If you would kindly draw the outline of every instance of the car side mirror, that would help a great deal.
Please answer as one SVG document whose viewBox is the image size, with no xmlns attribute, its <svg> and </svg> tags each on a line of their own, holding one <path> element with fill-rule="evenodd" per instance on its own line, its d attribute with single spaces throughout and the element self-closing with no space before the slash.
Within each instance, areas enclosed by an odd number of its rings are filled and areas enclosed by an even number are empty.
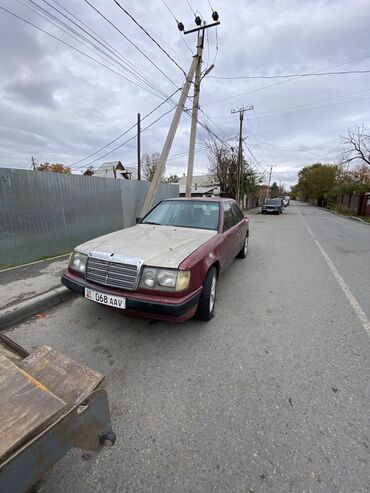
<svg viewBox="0 0 370 493">
<path fill-rule="evenodd" d="M 142 219 L 142 217 L 136 217 L 136 224 L 140 223 L 140 222 Z"/>
</svg>

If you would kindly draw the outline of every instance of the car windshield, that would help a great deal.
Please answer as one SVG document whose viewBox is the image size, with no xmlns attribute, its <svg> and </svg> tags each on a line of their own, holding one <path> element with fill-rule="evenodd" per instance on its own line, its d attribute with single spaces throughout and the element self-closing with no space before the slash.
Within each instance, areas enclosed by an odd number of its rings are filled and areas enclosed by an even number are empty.
<svg viewBox="0 0 370 493">
<path fill-rule="evenodd" d="M 278 199 L 267 199 L 266 202 L 267 205 L 277 205 L 281 204 L 281 200 L 280 198 Z"/>
<path fill-rule="evenodd" d="M 210 201 L 171 200 L 162 202 L 146 216 L 142 223 L 147 224 L 167 225 L 181 227 L 214 230 L 218 230 L 219 220 L 219 203 Z"/>
</svg>

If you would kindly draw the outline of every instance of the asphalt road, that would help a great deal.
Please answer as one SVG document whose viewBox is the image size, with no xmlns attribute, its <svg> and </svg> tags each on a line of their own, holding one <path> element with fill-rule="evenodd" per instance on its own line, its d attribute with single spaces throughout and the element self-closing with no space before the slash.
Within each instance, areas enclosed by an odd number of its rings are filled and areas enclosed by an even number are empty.
<svg viewBox="0 0 370 493">
<path fill-rule="evenodd" d="M 249 254 L 246 260 L 237 259 L 219 281 L 215 319 L 208 323 L 191 321 L 181 326 L 130 318 L 80 298 L 49 311 L 45 319 L 33 319 L 11 331 L 10 336 L 29 349 L 45 343 L 106 374 L 114 428 L 118 437 L 116 445 L 98 455 L 75 450 L 60 461 L 38 486 L 38 491 L 50 493 L 117 492 L 326 492 L 370 492 L 370 377 L 370 331 L 367 325 L 370 314 L 370 227 L 293 201 L 281 216 L 251 215 L 251 237 Z"/>
</svg>

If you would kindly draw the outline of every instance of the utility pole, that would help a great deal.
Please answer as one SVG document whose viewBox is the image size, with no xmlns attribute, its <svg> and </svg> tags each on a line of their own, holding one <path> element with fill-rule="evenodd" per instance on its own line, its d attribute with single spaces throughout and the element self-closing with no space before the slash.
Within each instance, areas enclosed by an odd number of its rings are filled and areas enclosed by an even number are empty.
<svg viewBox="0 0 370 493">
<path fill-rule="evenodd" d="M 269 175 L 268 186 L 267 190 L 267 194 L 266 198 L 269 198 L 270 188 L 271 182 L 272 170 L 272 166 L 271 164 Z"/>
<path fill-rule="evenodd" d="M 197 63 L 197 58 L 194 57 L 184 85 L 182 91 L 166 140 L 164 144 L 158 164 L 152 180 L 150 183 L 149 189 L 147 193 L 141 213 L 141 217 L 147 214 L 153 205 L 156 193 L 159 186 L 162 175 L 164 171 L 166 162 L 171 148 L 178 125 L 190 88 L 191 83 L 193 78 Z"/>
<path fill-rule="evenodd" d="M 242 146 L 243 142 L 243 126 L 244 112 L 250 110 L 254 109 L 254 105 L 248 105 L 250 106 L 239 108 L 238 110 L 232 109 L 231 114 L 239 113 L 240 122 L 239 139 L 238 159 L 237 172 L 236 202 L 240 205 L 240 198 L 241 178 L 243 163 L 243 150 Z"/>
<path fill-rule="evenodd" d="M 141 217 L 147 214 L 152 207 L 154 202 L 156 193 L 160 183 L 165 167 L 165 166 L 185 104 L 195 72 L 199 73 L 198 90 L 200 85 L 200 77 L 201 57 L 203 46 L 203 40 L 204 36 L 202 33 L 202 42 L 197 44 L 197 53 L 193 58 L 192 63 L 186 78 L 179 101 L 176 107 L 175 113 L 165 142 L 156 169 L 154 176 L 151 182 L 142 208 Z M 195 100 L 193 106 L 192 131 L 193 139 L 193 152 L 189 148 L 189 162 L 191 158 L 190 154 L 193 153 L 192 162 L 194 164 L 195 139 L 197 118 L 194 118 L 194 110 L 196 110 L 195 116 L 197 115 L 199 96 L 199 90 L 194 93 L 194 100 L 198 99 L 195 106 Z M 202 31 L 203 34 L 206 28 L 212 27 L 221 24 L 218 20 L 218 13 L 213 10 L 212 17 L 216 22 L 189 30 L 183 32 L 185 34 Z M 195 17 L 195 22 L 199 27 L 202 22 L 199 16 Z M 177 24 L 180 31 L 184 31 L 184 26 L 181 22 Z M 191 181 L 192 179 L 192 169 L 191 171 Z M 195 128 L 193 129 L 195 121 Z"/>
<path fill-rule="evenodd" d="M 189 150 L 187 173 L 186 192 L 186 197 L 191 197 L 192 181 L 193 176 L 194 162 L 196 138 L 196 133 L 198 114 L 199 103 L 200 87 L 200 79 L 201 71 L 202 55 L 204 43 L 204 29 L 202 32 L 198 31 L 197 46 L 197 64 L 195 74 L 194 93 L 193 100 L 192 117 Z"/>
<path fill-rule="evenodd" d="M 137 178 L 140 182 L 141 178 L 141 151 L 140 147 L 141 141 L 140 143 L 141 135 L 141 117 L 140 113 L 138 113 L 137 118 Z"/>
</svg>

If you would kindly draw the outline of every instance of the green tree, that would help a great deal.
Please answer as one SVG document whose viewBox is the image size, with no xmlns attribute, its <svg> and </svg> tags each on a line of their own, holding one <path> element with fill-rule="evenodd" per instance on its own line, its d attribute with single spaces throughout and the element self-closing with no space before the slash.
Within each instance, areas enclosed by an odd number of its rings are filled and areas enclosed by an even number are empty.
<svg viewBox="0 0 370 493">
<path fill-rule="evenodd" d="M 270 188 L 270 196 L 271 198 L 275 198 L 279 196 L 280 190 L 278 184 L 275 182 L 273 182 Z"/>
<path fill-rule="evenodd" d="M 307 166 L 298 172 L 298 179 L 297 190 L 305 201 L 311 201 L 315 202 L 320 206 L 325 206 L 329 195 L 333 188 L 338 182 L 343 173 L 342 166 L 338 165 L 317 163 L 310 166 Z"/>
</svg>

